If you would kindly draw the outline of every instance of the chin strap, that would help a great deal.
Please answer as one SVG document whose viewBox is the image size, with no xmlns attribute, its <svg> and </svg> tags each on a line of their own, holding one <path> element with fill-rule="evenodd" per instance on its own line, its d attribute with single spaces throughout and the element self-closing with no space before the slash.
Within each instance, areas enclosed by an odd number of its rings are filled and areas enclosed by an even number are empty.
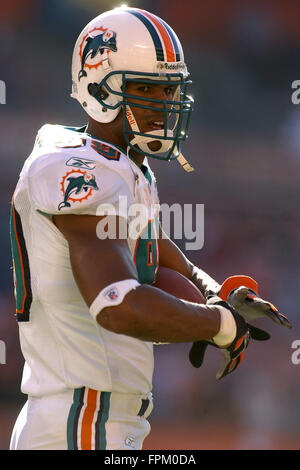
<svg viewBox="0 0 300 470">
<path fill-rule="evenodd" d="M 136 135 L 130 142 L 131 145 L 138 145 L 142 151 L 154 154 L 160 153 L 167 152 L 173 142 L 170 140 L 162 140 L 162 137 L 164 137 L 164 130 L 156 130 L 144 134 L 150 134 L 151 137 Z M 129 105 L 126 105 L 126 116 L 129 123 L 133 132 L 141 132 L 136 121 L 133 113 Z M 155 151 L 151 149 L 148 144 L 156 140 L 153 136 L 157 135 L 157 140 L 161 145 L 159 149 Z M 173 135 L 172 129 L 167 131 L 167 136 L 171 138 Z"/>
<path fill-rule="evenodd" d="M 180 154 L 177 158 L 177 160 L 185 171 L 187 172 L 191 172 L 195 170 L 194 169 L 185 158 L 182 154 L 181 152 Z"/>
<path fill-rule="evenodd" d="M 162 137 L 164 137 L 164 130 L 157 130 L 149 132 L 152 136 L 157 134 L 157 140 L 160 141 L 161 145 L 160 149 L 156 151 L 151 150 L 148 144 L 156 140 L 154 137 L 149 137 L 137 135 L 130 142 L 131 145 L 138 145 L 142 151 L 148 152 L 154 154 L 160 153 L 167 152 L 172 144 L 172 140 L 162 140 Z M 126 107 L 126 113 L 127 119 L 130 125 L 133 132 L 140 132 L 139 128 L 132 111 L 128 104 Z M 182 154 L 181 152 L 177 159 L 182 167 L 186 172 L 191 172 L 195 170 L 188 162 Z M 167 137 L 173 137 L 173 130 L 169 129 L 167 131 Z M 129 150 L 129 146 L 127 149 L 127 155 Z"/>
</svg>

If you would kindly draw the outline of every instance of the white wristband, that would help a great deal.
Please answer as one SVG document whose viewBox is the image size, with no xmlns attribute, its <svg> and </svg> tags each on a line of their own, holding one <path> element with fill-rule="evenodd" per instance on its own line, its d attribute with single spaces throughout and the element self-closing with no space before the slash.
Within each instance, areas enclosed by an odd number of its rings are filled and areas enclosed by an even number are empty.
<svg viewBox="0 0 300 470">
<path fill-rule="evenodd" d="M 97 297 L 93 301 L 89 309 L 91 314 L 95 320 L 97 316 L 101 311 L 101 310 L 108 306 L 116 306 L 121 304 L 126 294 L 137 287 L 141 285 L 137 280 L 133 279 L 126 279 L 128 280 L 119 281 L 108 286 L 101 290 Z"/>
<path fill-rule="evenodd" d="M 217 335 L 212 338 L 215 344 L 220 347 L 230 345 L 236 337 L 237 329 L 236 323 L 234 317 L 230 311 L 230 310 L 222 306 L 218 305 L 213 305 L 219 309 L 221 318 L 220 329 Z"/>
</svg>

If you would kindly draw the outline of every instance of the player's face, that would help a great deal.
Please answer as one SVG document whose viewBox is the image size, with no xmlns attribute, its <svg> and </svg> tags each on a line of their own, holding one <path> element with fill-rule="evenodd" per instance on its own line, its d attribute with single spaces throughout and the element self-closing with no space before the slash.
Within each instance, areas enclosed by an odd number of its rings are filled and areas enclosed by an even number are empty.
<svg viewBox="0 0 300 470">
<path fill-rule="evenodd" d="M 147 106 L 150 106 L 156 110 L 150 110 L 133 106 L 131 108 L 138 125 L 140 132 L 144 133 L 164 129 L 165 119 L 164 109 L 160 103 L 129 98 L 128 100 L 129 104 L 134 103 Z M 128 82 L 126 88 L 127 94 L 132 95 L 139 96 L 143 98 L 155 99 L 165 101 L 172 101 L 176 90 L 176 86 L 152 84 L 144 84 L 132 82 Z M 171 104 L 167 106 L 170 108 Z"/>
</svg>

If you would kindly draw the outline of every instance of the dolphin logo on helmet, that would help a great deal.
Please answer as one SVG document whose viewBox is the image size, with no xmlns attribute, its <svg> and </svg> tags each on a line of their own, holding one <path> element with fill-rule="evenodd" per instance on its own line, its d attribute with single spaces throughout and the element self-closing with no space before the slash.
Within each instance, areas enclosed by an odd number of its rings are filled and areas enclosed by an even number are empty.
<svg viewBox="0 0 300 470">
<path fill-rule="evenodd" d="M 92 60 L 100 51 L 101 56 L 103 54 L 105 49 L 112 50 L 110 51 L 117 52 L 116 39 L 116 33 L 112 31 L 108 30 L 103 33 L 93 37 L 89 36 L 86 40 L 86 44 L 83 51 L 81 61 L 81 70 L 79 71 L 78 78 L 79 82 L 82 77 L 87 76 L 87 74 L 84 68 L 86 61 L 89 56 Z"/>
</svg>

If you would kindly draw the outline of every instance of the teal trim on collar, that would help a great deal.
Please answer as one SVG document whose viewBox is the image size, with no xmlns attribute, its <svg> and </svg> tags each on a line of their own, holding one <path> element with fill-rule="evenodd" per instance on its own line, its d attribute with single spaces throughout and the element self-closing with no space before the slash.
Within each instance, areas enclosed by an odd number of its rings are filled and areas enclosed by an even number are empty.
<svg viewBox="0 0 300 470">
<path fill-rule="evenodd" d="M 87 125 L 80 127 L 64 126 L 62 127 L 68 130 L 74 131 L 80 133 L 84 133 L 87 126 Z"/>
<path fill-rule="evenodd" d="M 143 164 L 142 163 L 141 167 L 138 165 L 134 158 L 129 155 L 130 160 L 141 170 L 145 177 L 148 181 L 151 187 L 152 181 L 152 179 L 149 171 L 147 166 Z"/>
<path fill-rule="evenodd" d="M 144 172 L 142 168 L 141 168 L 143 172 L 145 177 L 148 181 L 151 187 L 152 181 L 151 175 L 148 169 L 145 165 L 143 165 L 141 166 L 146 169 L 145 170 Z"/>
</svg>

